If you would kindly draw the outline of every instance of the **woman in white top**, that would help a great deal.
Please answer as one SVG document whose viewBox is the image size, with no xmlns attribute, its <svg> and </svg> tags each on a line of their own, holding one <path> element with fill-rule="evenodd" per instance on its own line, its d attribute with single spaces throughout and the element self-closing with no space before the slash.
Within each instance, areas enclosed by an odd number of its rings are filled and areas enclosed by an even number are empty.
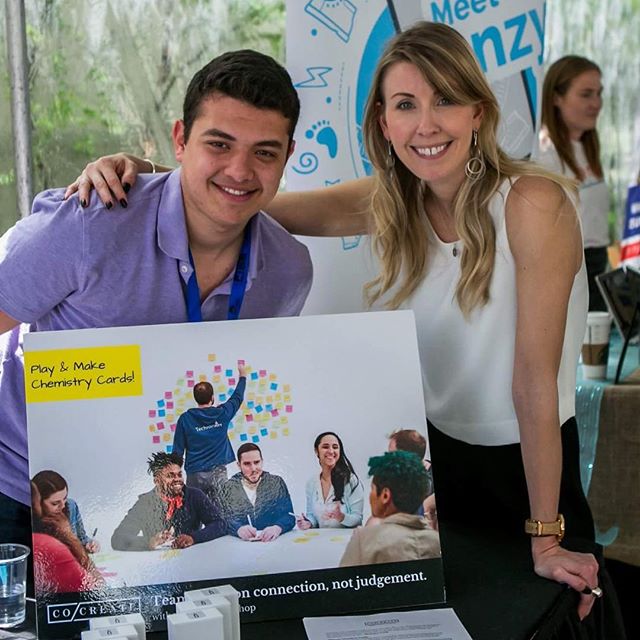
<svg viewBox="0 0 640 640">
<path fill-rule="evenodd" d="M 343 442 L 335 432 L 323 432 L 316 437 L 314 447 L 320 466 L 320 473 L 312 476 L 306 484 L 306 512 L 297 518 L 297 527 L 304 530 L 314 527 L 356 527 L 363 523 L 364 490 L 344 450 Z"/>
<path fill-rule="evenodd" d="M 600 159 L 600 147 L 596 124 L 602 105 L 602 90 L 601 71 L 595 63 L 583 57 L 570 55 L 561 58 L 551 65 L 545 76 L 542 99 L 542 127 L 539 137 L 539 143 L 533 154 L 535 160 L 551 170 L 578 181 L 579 185 L 579 201 L 578 209 L 581 221 L 589 289 L 589 310 L 606 310 L 606 306 L 594 278 L 606 270 L 608 264 L 607 247 L 609 243 L 608 215 L 609 209 L 609 197 Z"/>
<path fill-rule="evenodd" d="M 567 539 L 560 544 L 560 535 L 537 535 L 530 538 L 534 569 L 539 575 L 569 585 L 581 594 L 578 612 L 582 619 L 592 610 L 599 583 L 598 564 L 593 555 L 570 550 L 586 539 L 585 549 L 595 549 L 592 517 L 580 486 L 578 445 L 573 403 L 578 352 L 584 333 L 587 300 L 581 236 L 575 208 L 566 191 L 570 182 L 535 165 L 511 160 L 496 144 L 499 105 L 466 40 L 444 24 L 418 23 L 389 42 L 373 80 L 362 131 L 375 176 L 307 193 L 289 193 L 277 197 L 269 210 L 290 232 L 311 235 L 354 235 L 369 232 L 381 266 L 380 275 L 365 288 L 371 302 L 386 301 L 388 307 L 410 306 L 416 313 L 440 523 L 456 521 L 516 537 L 524 536 L 525 517 L 547 524 L 537 534 L 559 526 L 561 512 L 566 517 Z M 126 197 L 116 178 L 124 174 L 128 182 L 149 163 L 120 154 L 89 165 L 71 188 L 87 199 L 91 180 L 96 181 L 102 200 Z M 598 612 L 608 607 L 608 582 Z M 601 622 L 589 615 L 593 628 Z"/>
</svg>

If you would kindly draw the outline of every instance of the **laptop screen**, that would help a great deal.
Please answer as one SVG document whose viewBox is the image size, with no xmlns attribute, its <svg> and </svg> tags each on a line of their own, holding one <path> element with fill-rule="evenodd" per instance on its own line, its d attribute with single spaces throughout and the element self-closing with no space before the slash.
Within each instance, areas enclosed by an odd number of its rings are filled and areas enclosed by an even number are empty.
<svg viewBox="0 0 640 640">
<path fill-rule="evenodd" d="M 631 330 L 631 342 L 637 342 L 640 337 L 640 272 L 631 267 L 622 267 L 597 276 L 596 280 L 615 323 L 624 338 L 628 336 Z"/>
</svg>

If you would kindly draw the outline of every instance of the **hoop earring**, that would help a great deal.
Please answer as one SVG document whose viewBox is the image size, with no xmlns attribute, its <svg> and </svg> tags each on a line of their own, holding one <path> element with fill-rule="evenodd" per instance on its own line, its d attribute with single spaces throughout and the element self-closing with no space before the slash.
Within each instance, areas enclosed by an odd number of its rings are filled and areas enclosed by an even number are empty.
<svg viewBox="0 0 640 640">
<path fill-rule="evenodd" d="M 387 140 L 388 147 L 387 162 L 387 170 L 390 171 L 392 170 L 395 164 L 395 156 L 392 144 L 390 140 Z"/>
<path fill-rule="evenodd" d="M 482 151 L 478 148 L 478 129 L 473 129 L 473 145 L 474 155 L 471 156 L 465 165 L 465 174 L 471 181 L 475 181 L 481 178 L 486 173 L 486 165 L 484 160 Z"/>
</svg>

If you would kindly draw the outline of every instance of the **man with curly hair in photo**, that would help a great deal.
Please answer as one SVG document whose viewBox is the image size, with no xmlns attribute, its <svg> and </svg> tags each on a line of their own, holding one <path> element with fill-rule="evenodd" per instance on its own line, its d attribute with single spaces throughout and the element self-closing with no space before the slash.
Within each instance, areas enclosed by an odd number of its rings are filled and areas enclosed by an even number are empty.
<svg viewBox="0 0 640 640">
<path fill-rule="evenodd" d="M 428 476 L 420 458 L 414 453 L 402 451 L 393 451 L 369 459 L 369 475 L 372 479 L 369 499 L 373 517 L 381 520 L 378 524 L 359 528 L 354 531 L 341 560 L 340 566 L 364 565 L 434 558 L 440 556 L 440 543 L 438 533 L 430 528 L 424 518 L 416 513 L 428 492 Z"/>
</svg>

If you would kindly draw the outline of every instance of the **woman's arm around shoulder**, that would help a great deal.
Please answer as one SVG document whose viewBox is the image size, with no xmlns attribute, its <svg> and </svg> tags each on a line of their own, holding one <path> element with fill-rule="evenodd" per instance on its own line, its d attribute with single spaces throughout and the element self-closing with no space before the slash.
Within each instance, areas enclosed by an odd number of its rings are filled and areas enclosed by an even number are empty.
<svg viewBox="0 0 640 640">
<path fill-rule="evenodd" d="M 320 189 L 295 192 L 280 192 L 266 208 L 267 212 L 286 228 L 290 233 L 309 236 L 345 236 L 366 234 L 369 230 L 369 207 L 373 182 L 373 178 L 360 178 Z"/>
<path fill-rule="evenodd" d="M 320 189 L 296 192 L 280 192 L 266 208 L 267 212 L 291 233 L 310 236 L 345 236 L 367 234 L 369 227 L 369 205 L 373 182 L 372 178 L 360 178 Z M 109 210 L 117 203 L 126 208 L 128 201 L 127 193 L 135 182 L 138 173 L 170 172 L 170 168 L 127 153 L 117 153 L 112 155 L 104 156 L 88 164 L 77 179 L 66 188 L 65 199 L 77 192 L 80 203 L 85 207 L 89 204 L 92 190 L 96 190 L 99 197 Z"/>
<path fill-rule="evenodd" d="M 159 173 L 171 171 L 171 168 L 127 153 L 120 152 L 114 154 L 101 157 L 92 162 L 88 163 L 78 178 L 67 187 L 64 196 L 64 200 L 77 192 L 80 203 L 84 207 L 89 205 L 92 190 L 95 189 L 100 199 L 108 209 L 112 208 L 117 201 L 123 208 L 127 206 L 127 193 L 134 184 L 139 173 Z"/>
</svg>

